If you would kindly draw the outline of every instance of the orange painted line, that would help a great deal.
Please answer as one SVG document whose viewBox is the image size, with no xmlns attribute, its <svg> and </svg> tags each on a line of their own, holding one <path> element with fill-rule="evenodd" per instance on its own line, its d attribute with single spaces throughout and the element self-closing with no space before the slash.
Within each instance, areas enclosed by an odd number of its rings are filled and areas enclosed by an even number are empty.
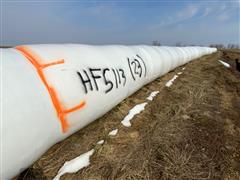
<svg viewBox="0 0 240 180">
<path fill-rule="evenodd" d="M 70 113 L 82 108 L 85 106 L 85 101 L 82 102 L 78 105 L 70 109 L 64 111 L 64 113 Z"/>
<path fill-rule="evenodd" d="M 64 61 L 64 59 L 54 62 L 42 65 L 40 66 L 43 68 L 44 68 L 54 65 L 66 63 Z"/>
<path fill-rule="evenodd" d="M 49 85 L 43 71 L 43 69 L 50 66 L 64 63 L 64 61 L 63 59 L 52 63 L 46 64 L 41 64 L 41 62 L 43 62 L 40 56 L 39 56 L 26 46 L 18 46 L 14 48 L 18 50 L 33 64 L 34 68 L 35 67 L 38 74 L 43 83 L 47 89 L 51 98 L 53 104 L 57 113 L 57 115 L 60 121 L 63 133 L 67 132 L 68 128 L 69 130 L 69 125 L 66 119 L 66 115 L 69 113 L 82 109 L 85 105 L 86 104 L 85 101 L 80 102 L 80 104 L 70 109 L 66 110 L 64 110 L 63 106 L 62 106 L 60 101 L 54 88 Z"/>
</svg>

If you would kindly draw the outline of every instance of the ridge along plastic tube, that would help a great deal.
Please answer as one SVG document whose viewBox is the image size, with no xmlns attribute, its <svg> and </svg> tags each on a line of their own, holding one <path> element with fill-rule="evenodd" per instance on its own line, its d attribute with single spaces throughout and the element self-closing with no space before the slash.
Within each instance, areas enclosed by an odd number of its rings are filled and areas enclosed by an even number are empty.
<svg viewBox="0 0 240 180">
<path fill-rule="evenodd" d="M 2 74 L 3 84 L 3 110 L 2 131 L 1 136 L 3 149 L 1 179 L 8 179 L 15 176 L 25 169 L 35 161 L 54 144 L 64 139 L 70 135 L 103 115 L 110 110 L 124 99 L 146 84 L 175 68 L 203 55 L 216 52 L 216 48 L 194 47 L 172 47 L 160 46 L 162 47 L 140 45 L 138 46 L 122 46 L 118 45 L 100 46 L 79 45 L 75 44 L 50 45 L 46 44 L 44 45 L 26 45 L 8 49 L 1 49 L 3 70 Z"/>
</svg>

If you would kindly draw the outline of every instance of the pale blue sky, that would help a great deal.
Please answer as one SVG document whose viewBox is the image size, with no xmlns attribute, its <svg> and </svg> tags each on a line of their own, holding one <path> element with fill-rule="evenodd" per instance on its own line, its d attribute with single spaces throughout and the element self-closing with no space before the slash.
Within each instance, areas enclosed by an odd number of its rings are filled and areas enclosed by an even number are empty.
<svg viewBox="0 0 240 180">
<path fill-rule="evenodd" d="M 153 0 L 110 0 L 100 1 L 74 0 L 64 1 L 40 0 L 36 1 L 22 0 L 4 0 L 1 5 L 1 27 L 3 37 L 2 42 L 3 45 L 14 45 L 38 43 L 71 43 L 94 44 L 151 44 L 153 40 L 159 40 L 162 44 L 169 45 L 173 45 L 177 43 L 207 45 L 211 43 L 221 43 L 225 44 L 232 43 L 239 44 L 240 40 L 240 4 L 239 0 L 233 1 L 228 1 L 204 0 L 200 1 L 194 0 L 179 1 Z"/>
</svg>

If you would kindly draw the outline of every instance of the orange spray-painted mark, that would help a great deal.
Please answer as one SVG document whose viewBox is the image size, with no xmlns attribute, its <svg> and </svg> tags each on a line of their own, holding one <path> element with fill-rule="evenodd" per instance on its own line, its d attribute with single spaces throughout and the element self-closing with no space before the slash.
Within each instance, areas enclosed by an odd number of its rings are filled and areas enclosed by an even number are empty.
<svg viewBox="0 0 240 180">
<path fill-rule="evenodd" d="M 61 124 L 62 130 L 64 133 L 68 131 L 69 125 L 66 119 L 66 116 L 67 114 L 83 108 L 85 105 L 86 104 L 85 101 L 80 102 L 80 104 L 72 108 L 68 109 L 64 109 L 64 108 L 60 101 L 54 88 L 50 86 L 44 74 L 43 69 L 54 65 L 62 64 L 64 63 L 64 59 L 59 60 L 51 63 L 46 64 L 42 64 L 43 61 L 42 60 L 40 56 L 39 56 L 26 46 L 17 46 L 16 49 L 20 51 L 33 65 L 35 67 L 38 74 L 43 83 L 47 89 L 51 98 L 53 104 L 55 108 L 59 119 Z"/>
</svg>

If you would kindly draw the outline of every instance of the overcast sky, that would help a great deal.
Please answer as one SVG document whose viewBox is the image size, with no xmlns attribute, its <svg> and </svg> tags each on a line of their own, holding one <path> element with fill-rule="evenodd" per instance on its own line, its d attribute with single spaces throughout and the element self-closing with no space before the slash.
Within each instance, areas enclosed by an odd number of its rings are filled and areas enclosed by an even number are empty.
<svg viewBox="0 0 240 180">
<path fill-rule="evenodd" d="M 226 1 L 204 0 L 200 1 L 192 0 L 181 1 L 145 0 L 146 1 L 136 0 L 84 1 L 78 0 L 58 1 L 30 0 L 20 1 L 4 0 L 1 5 L 1 15 L 2 45 L 14 45 L 38 43 L 67 43 L 102 44 L 151 44 L 153 40 L 159 40 L 162 44 L 169 45 L 173 45 L 179 42 L 186 44 L 190 44 L 207 45 L 211 43 L 221 43 L 225 44 L 232 43 L 239 44 L 240 40 L 240 4 L 239 0 L 233 1 Z"/>
</svg>

